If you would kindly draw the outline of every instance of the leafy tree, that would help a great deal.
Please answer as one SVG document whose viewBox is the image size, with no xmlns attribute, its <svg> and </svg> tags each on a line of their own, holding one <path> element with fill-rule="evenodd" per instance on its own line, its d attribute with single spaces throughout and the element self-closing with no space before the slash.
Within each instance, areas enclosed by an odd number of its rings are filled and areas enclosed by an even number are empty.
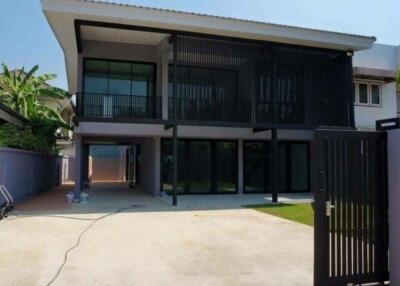
<svg viewBox="0 0 400 286">
<path fill-rule="evenodd" d="M 399 86 L 400 84 L 400 66 L 397 72 L 396 81 L 396 82 Z"/>
<path fill-rule="evenodd" d="M 61 89 L 47 84 L 47 81 L 54 79 L 56 76 L 52 74 L 46 74 L 35 76 L 35 72 L 40 68 L 37 65 L 27 72 L 25 72 L 24 68 L 10 72 L 8 68 L 5 64 L 2 64 L 3 72 L 0 77 L 0 101 L 6 104 L 17 112 L 28 119 L 37 118 L 50 118 L 62 121 L 60 114 L 60 110 L 55 110 L 38 102 L 39 97 L 46 97 L 58 99 L 62 99 L 68 97 L 68 93 Z"/>
<path fill-rule="evenodd" d="M 5 146 L 22 149 L 32 150 L 48 154 L 58 154 L 58 150 L 56 144 L 56 130 L 62 127 L 70 129 L 60 116 L 61 110 L 52 108 L 40 103 L 39 98 L 47 97 L 57 99 L 63 99 L 68 97 L 68 93 L 60 88 L 53 87 L 46 82 L 53 79 L 56 75 L 47 74 L 35 76 L 39 66 L 35 66 L 26 73 L 23 67 L 21 70 L 10 71 L 6 65 L 2 64 L 3 73 L 0 76 L 0 101 L 25 117 L 29 120 L 29 124 L 21 128 L 14 126 L 10 124 L 6 124 L 0 127 L 0 146 Z"/>
</svg>

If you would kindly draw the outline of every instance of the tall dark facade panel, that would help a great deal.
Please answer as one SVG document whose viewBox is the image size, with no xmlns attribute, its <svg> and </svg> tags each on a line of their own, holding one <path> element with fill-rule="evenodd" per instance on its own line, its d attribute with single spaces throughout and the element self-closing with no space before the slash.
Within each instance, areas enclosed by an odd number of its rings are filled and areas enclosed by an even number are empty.
<svg viewBox="0 0 400 286">
<path fill-rule="evenodd" d="M 176 57 L 177 69 L 177 120 L 217 121 L 255 123 L 270 123 L 279 125 L 298 125 L 312 128 L 323 125 L 353 127 L 351 58 L 345 52 L 286 45 L 274 43 L 192 35 L 177 35 L 175 44 L 177 51 Z M 170 67 L 170 79 L 173 78 L 174 69 Z M 170 83 L 172 90 L 172 79 Z"/>
</svg>

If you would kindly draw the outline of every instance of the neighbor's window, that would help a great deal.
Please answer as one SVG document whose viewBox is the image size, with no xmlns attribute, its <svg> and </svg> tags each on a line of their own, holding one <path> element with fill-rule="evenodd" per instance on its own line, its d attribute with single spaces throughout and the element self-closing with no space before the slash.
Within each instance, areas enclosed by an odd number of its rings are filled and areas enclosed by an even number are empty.
<svg viewBox="0 0 400 286">
<path fill-rule="evenodd" d="M 361 83 L 358 85 L 359 97 L 359 103 L 362 104 L 368 104 L 368 85 L 363 83 Z"/>
<path fill-rule="evenodd" d="M 381 106 L 381 85 L 380 83 L 368 82 L 356 82 L 354 83 L 355 87 L 355 104 L 361 105 L 376 106 Z"/>
<path fill-rule="evenodd" d="M 380 91 L 380 85 L 376 84 L 371 84 L 371 104 L 374 105 L 379 105 L 381 104 Z"/>
</svg>

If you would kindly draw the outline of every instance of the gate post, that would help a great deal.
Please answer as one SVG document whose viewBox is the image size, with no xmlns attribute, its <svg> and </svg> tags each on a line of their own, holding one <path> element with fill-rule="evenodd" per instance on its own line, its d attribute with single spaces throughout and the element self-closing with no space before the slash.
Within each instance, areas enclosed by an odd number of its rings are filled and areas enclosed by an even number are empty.
<svg viewBox="0 0 400 286">
<path fill-rule="evenodd" d="M 390 259 L 390 271 L 389 275 L 391 285 L 400 285 L 400 247 L 398 242 L 400 241 L 400 223 L 399 219 L 400 215 L 400 196 L 399 192 L 400 186 L 400 151 L 399 146 L 400 138 L 399 119 L 397 118 L 391 121 L 396 123 L 393 128 L 388 128 L 387 133 L 387 143 L 388 183 L 388 211 L 389 231 Z"/>
</svg>

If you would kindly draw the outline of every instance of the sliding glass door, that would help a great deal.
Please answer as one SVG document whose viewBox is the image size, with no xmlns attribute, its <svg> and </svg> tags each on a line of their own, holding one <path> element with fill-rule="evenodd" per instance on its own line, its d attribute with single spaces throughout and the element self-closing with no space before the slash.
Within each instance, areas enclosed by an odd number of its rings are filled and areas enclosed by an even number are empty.
<svg viewBox="0 0 400 286">
<path fill-rule="evenodd" d="M 309 147 L 307 142 L 280 142 L 278 146 L 278 192 L 309 192 Z M 269 142 L 255 141 L 244 142 L 244 193 L 266 193 L 271 191 L 270 178 L 270 151 Z"/>
<path fill-rule="evenodd" d="M 211 175 L 210 171 L 210 161 L 211 157 L 210 152 L 210 141 L 189 141 L 190 146 L 190 150 L 189 154 L 190 158 L 187 163 L 178 167 L 181 169 L 189 167 L 189 171 L 188 182 L 190 188 L 189 192 L 192 194 L 209 193 L 211 185 L 210 179 Z"/>
<path fill-rule="evenodd" d="M 178 168 L 179 180 L 178 189 L 180 193 L 189 194 L 231 193 L 237 193 L 237 143 L 233 141 L 183 139 L 179 140 L 178 149 Z M 162 181 L 163 191 L 169 193 L 172 189 L 172 140 L 170 139 L 162 139 Z"/>
<path fill-rule="evenodd" d="M 217 193 L 236 193 L 237 169 L 237 146 L 236 142 L 226 141 L 216 141 L 215 144 L 215 157 L 212 161 L 215 168 L 215 176 L 214 174 L 215 182 L 215 188 Z"/>
<path fill-rule="evenodd" d="M 269 165 L 268 155 L 269 157 L 269 144 L 266 142 L 245 142 L 244 145 L 244 191 L 247 193 L 264 193 L 268 191 L 269 168 L 268 163 Z"/>
</svg>

